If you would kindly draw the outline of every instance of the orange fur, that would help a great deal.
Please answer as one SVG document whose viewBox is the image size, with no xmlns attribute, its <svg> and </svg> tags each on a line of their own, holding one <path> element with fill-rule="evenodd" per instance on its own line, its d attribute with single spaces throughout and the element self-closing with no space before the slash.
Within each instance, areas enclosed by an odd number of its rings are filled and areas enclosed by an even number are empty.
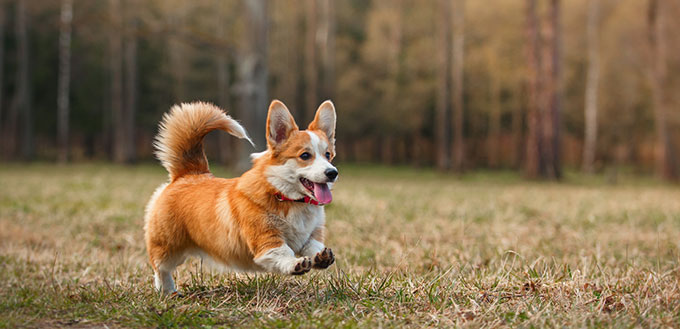
<svg viewBox="0 0 680 329">
<path fill-rule="evenodd" d="M 196 102 L 172 107 L 170 111 L 164 115 L 154 145 L 157 149 L 156 156 L 160 159 L 162 164 L 168 171 L 172 180 L 187 174 L 200 174 L 209 172 L 208 162 L 203 150 L 203 137 L 212 130 L 221 129 L 239 138 L 246 139 L 252 144 L 244 129 L 234 120 L 218 108 L 208 103 Z"/>
<path fill-rule="evenodd" d="M 224 130 L 235 136 L 248 139 L 244 129 L 217 107 L 204 103 L 192 103 L 173 107 L 168 114 L 164 115 L 155 145 L 159 159 L 170 174 L 170 182 L 159 187 L 147 206 L 145 221 L 145 237 L 149 259 L 158 279 L 163 271 L 171 271 L 182 262 L 187 255 L 199 251 L 226 265 L 240 270 L 257 271 L 266 270 L 254 260 L 275 248 L 280 247 L 286 243 L 285 232 L 289 213 L 303 213 L 307 207 L 319 207 L 303 203 L 278 201 L 274 195 L 278 192 L 268 181 L 266 175 L 268 168 L 281 164 L 290 159 L 298 159 L 299 154 L 309 148 L 310 136 L 303 131 L 299 131 L 293 120 L 294 129 L 286 132 L 285 142 L 269 144 L 268 152 L 255 160 L 252 168 L 240 177 L 228 179 L 214 177 L 209 171 L 208 163 L 202 148 L 203 137 L 210 131 L 216 129 Z M 323 220 L 304 239 L 314 239 L 323 244 Z M 329 144 L 329 151 L 334 154 L 334 147 L 323 131 L 313 131 Z M 161 284 L 164 290 L 175 289 L 165 287 Z"/>
</svg>

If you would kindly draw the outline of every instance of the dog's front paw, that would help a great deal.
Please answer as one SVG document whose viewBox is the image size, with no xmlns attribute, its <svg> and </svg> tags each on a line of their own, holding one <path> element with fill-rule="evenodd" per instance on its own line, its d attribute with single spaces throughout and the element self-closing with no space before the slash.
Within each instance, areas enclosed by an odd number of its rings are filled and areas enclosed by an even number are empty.
<svg viewBox="0 0 680 329">
<path fill-rule="evenodd" d="M 306 273 L 310 271 L 312 267 L 312 262 L 309 257 L 305 257 L 301 259 L 295 264 L 293 271 L 290 273 L 293 275 L 301 275 Z"/>
<path fill-rule="evenodd" d="M 321 252 L 317 253 L 315 257 L 314 258 L 314 262 L 313 267 L 319 269 L 325 269 L 327 268 L 334 263 L 335 260 L 334 255 L 331 249 L 329 248 L 324 248 Z"/>
</svg>

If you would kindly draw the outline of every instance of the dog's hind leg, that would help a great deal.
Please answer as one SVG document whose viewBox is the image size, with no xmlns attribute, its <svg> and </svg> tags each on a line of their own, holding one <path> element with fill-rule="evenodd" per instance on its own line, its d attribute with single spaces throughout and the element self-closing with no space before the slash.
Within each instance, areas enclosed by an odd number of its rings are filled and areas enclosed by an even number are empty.
<svg viewBox="0 0 680 329">
<path fill-rule="evenodd" d="M 176 292 L 175 284 L 172 275 L 176 267 L 182 264 L 186 258 L 184 252 L 180 250 L 169 250 L 168 246 L 161 246 L 150 243 L 148 247 L 149 259 L 154 271 L 154 285 L 156 289 L 164 294 L 171 294 Z"/>
<path fill-rule="evenodd" d="M 155 288 L 159 291 L 165 294 L 169 294 L 176 291 L 173 278 L 172 277 L 172 270 L 159 270 L 154 272 L 154 278 Z"/>
<path fill-rule="evenodd" d="M 167 258 L 158 262 L 154 268 L 154 284 L 156 289 L 164 294 L 171 294 L 177 292 L 175 285 L 172 275 L 177 266 L 181 265 L 185 259 L 184 255 L 178 255 L 173 257 Z"/>
</svg>

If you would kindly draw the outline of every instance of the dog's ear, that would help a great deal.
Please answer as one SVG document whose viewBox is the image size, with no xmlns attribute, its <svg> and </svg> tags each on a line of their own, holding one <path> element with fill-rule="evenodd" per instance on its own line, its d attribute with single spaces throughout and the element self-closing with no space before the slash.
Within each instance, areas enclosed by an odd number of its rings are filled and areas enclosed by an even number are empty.
<svg viewBox="0 0 680 329">
<path fill-rule="evenodd" d="M 317 110 L 314 120 L 309 124 L 308 129 L 311 130 L 319 130 L 324 132 L 329 140 L 330 144 L 334 145 L 335 141 L 336 113 L 334 104 L 329 100 L 327 100 L 321 104 Z"/>
<path fill-rule="evenodd" d="M 288 109 L 280 100 L 273 100 L 269 107 L 267 121 L 267 127 L 266 136 L 268 144 L 271 149 L 287 140 L 292 132 L 298 130 L 298 127 Z"/>
</svg>

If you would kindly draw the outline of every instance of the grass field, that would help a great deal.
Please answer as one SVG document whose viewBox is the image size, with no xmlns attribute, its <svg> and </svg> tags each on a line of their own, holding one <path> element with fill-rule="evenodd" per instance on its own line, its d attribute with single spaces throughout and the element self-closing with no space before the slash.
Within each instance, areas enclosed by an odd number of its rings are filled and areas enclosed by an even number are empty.
<svg viewBox="0 0 680 329">
<path fill-rule="evenodd" d="M 523 181 L 509 173 L 480 173 L 457 177 L 403 169 L 340 166 L 340 181 L 335 187 L 333 203 L 327 207 L 328 245 L 336 252 L 336 264 L 326 271 L 314 271 L 302 277 L 222 273 L 194 259 L 181 267 L 176 277 L 184 298 L 165 298 L 152 290 L 152 272 L 146 260 L 143 238 L 143 207 L 156 186 L 167 178 L 160 165 L 125 167 L 102 165 L 50 166 L 52 165 L 0 165 L 0 327 L 66 327 L 70 328 L 117 327 L 371 327 L 563 327 L 680 327 L 680 188 L 639 179 L 621 180 L 619 185 L 606 185 L 603 179 L 571 176 L 562 184 Z"/>
</svg>

